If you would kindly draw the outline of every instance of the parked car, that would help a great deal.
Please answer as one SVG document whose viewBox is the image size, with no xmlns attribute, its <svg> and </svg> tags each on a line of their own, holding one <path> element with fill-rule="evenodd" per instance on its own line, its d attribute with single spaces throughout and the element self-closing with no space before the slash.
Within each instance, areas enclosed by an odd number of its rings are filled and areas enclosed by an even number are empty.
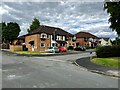
<svg viewBox="0 0 120 90">
<path fill-rule="evenodd" d="M 69 46 L 68 49 L 69 50 L 74 50 L 74 47 L 73 46 Z"/>
<path fill-rule="evenodd" d="M 47 52 L 54 53 L 54 52 L 58 53 L 59 51 L 58 47 L 50 47 L 46 50 L 44 51 Z"/>
<path fill-rule="evenodd" d="M 59 47 L 59 51 L 62 52 L 66 52 L 68 50 L 64 47 Z"/>
<path fill-rule="evenodd" d="M 83 46 L 78 46 L 73 50 L 80 51 L 85 51 L 87 49 Z"/>
</svg>

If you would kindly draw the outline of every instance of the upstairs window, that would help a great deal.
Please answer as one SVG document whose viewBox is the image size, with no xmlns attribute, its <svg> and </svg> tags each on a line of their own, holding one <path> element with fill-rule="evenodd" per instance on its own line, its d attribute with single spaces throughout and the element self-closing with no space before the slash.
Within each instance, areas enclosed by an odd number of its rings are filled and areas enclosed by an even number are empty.
<svg viewBox="0 0 120 90">
<path fill-rule="evenodd" d="M 41 36 L 41 38 L 47 38 L 47 34 L 42 33 Z"/>
<path fill-rule="evenodd" d="M 62 40 L 65 41 L 65 36 L 63 36 Z"/>
</svg>

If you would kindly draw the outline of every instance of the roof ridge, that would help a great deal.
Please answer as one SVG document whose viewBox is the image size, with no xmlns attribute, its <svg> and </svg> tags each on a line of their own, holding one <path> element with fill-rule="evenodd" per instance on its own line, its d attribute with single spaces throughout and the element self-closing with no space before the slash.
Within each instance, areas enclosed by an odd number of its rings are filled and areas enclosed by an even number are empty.
<svg viewBox="0 0 120 90">
<path fill-rule="evenodd" d="M 94 37 L 98 38 L 96 35 L 92 34 L 89 32 L 79 31 L 81 32 L 76 33 L 75 35 L 78 37 L 85 37 L 85 35 L 88 37 Z M 81 34 L 81 35 L 80 36 L 80 34 Z M 83 36 L 83 34 L 84 34 L 84 35 Z"/>
</svg>

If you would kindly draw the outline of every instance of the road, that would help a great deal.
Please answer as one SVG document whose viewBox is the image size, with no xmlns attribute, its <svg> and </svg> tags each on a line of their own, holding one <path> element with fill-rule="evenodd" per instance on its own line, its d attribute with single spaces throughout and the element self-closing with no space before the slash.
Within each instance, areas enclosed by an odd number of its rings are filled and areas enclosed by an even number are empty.
<svg viewBox="0 0 120 90">
<path fill-rule="evenodd" d="M 2 69 L 1 71 L 2 67 L 2 52 L 0 50 L 0 89 L 2 89 Z"/>
<path fill-rule="evenodd" d="M 82 57 L 86 57 L 90 55 L 89 54 L 88 52 L 84 53 L 68 55 L 59 56 L 45 57 L 35 57 L 17 56 L 5 54 L 3 51 L 2 58 L 2 87 L 5 88 L 118 88 L 118 79 L 107 76 L 102 75 L 90 72 L 85 69 L 81 67 L 79 67 L 71 63 L 74 61 L 74 60 Z"/>
</svg>

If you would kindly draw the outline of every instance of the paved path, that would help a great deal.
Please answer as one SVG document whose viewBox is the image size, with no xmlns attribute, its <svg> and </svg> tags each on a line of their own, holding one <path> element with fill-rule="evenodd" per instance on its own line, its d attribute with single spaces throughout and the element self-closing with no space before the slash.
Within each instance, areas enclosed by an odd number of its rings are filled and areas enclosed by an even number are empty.
<svg viewBox="0 0 120 90">
<path fill-rule="evenodd" d="M 92 58 L 88 57 L 86 58 L 81 58 L 76 60 L 76 62 L 77 64 L 86 68 L 91 71 L 95 71 L 99 73 L 103 73 L 107 75 L 119 76 L 118 73 L 119 72 L 118 69 L 108 67 L 100 65 L 98 65 L 94 63 L 93 63 L 89 60 Z"/>
</svg>

